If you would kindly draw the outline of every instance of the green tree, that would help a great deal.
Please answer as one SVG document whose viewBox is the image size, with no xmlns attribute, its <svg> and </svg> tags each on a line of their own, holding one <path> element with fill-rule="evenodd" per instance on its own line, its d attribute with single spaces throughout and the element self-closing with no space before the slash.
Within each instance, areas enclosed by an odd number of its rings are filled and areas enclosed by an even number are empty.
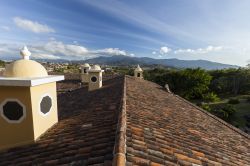
<svg viewBox="0 0 250 166">
<path fill-rule="evenodd" d="M 206 104 L 202 105 L 201 104 L 201 108 L 202 108 L 207 111 L 216 116 L 228 122 L 230 122 L 232 119 L 234 113 L 235 115 L 236 110 L 234 106 L 230 104 L 221 104 L 210 106 Z"/>
<path fill-rule="evenodd" d="M 156 81 L 164 83 L 168 83 L 171 90 L 176 93 L 187 99 L 201 99 L 203 98 L 203 94 L 205 94 L 209 92 L 209 88 L 210 82 L 212 78 L 205 70 L 198 68 L 196 69 L 186 69 L 178 71 L 178 70 L 166 72 L 163 76 L 164 78 L 161 79 L 156 77 Z"/>
<path fill-rule="evenodd" d="M 1 60 L 0 61 L 0 67 L 4 67 L 5 66 L 5 62 Z"/>
<path fill-rule="evenodd" d="M 220 98 L 213 92 L 209 92 L 203 95 L 203 100 L 207 102 L 216 102 L 220 100 Z"/>
<path fill-rule="evenodd" d="M 210 71 L 209 73 L 213 78 L 210 85 L 210 89 L 213 91 L 215 91 L 220 94 L 235 94 L 233 95 L 241 94 L 245 94 L 250 91 L 250 70 L 245 68 L 241 68 L 237 69 L 230 69 L 218 70 Z"/>
<path fill-rule="evenodd" d="M 171 70 L 156 68 L 157 69 L 150 70 L 145 73 L 145 79 L 155 82 L 160 85 L 163 86 L 167 83 L 173 92 L 178 94 L 187 99 L 202 99 L 203 95 L 209 92 L 209 88 L 210 82 L 212 78 L 205 70 L 199 68 L 195 69 L 189 69 L 179 70 L 171 69 Z"/>
<path fill-rule="evenodd" d="M 202 98 L 204 93 L 206 93 L 209 89 L 209 85 L 212 78 L 206 71 L 199 68 L 195 69 L 186 69 L 181 72 L 181 87 L 182 92 L 181 92 L 184 97 L 188 99 L 198 99 Z"/>
</svg>

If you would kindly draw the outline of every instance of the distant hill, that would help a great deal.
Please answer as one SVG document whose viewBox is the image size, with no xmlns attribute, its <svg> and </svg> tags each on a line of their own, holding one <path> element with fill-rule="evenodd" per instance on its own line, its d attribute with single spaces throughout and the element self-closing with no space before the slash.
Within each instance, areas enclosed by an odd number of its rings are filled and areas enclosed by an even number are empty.
<svg viewBox="0 0 250 166">
<path fill-rule="evenodd" d="M 233 68 L 237 68 L 240 66 L 224 64 L 205 60 L 189 60 L 169 59 L 156 59 L 145 57 L 140 57 L 142 58 L 136 57 L 122 56 L 118 56 L 106 57 L 102 56 L 97 58 L 89 59 L 82 62 L 85 62 L 94 64 L 111 65 L 134 65 L 138 64 L 145 65 L 162 65 L 170 67 L 181 68 L 195 68 L 199 67 L 208 70 L 218 69 Z"/>
<path fill-rule="evenodd" d="M 241 66 L 225 64 L 204 60 L 181 60 L 173 58 L 174 59 L 156 59 L 145 57 L 140 57 L 120 56 L 113 56 L 109 57 L 103 56 L 99 56 L 101 57 L 98 57 L 86 60 L 72 60 L 72 61 L 61 59 L 54 60 L 48 59 L 37 59 L 38 61 L 43 62 L 57 62 L 61 63 L 65 62 L 74 63 L 86 63 L 103 65 L 124 66 L 136 65 L 138 64 L 148 66 L 155 66 L 153 65 L 160 66 L 164 66 L 172 68 L 197 68 L 199 67 L 208 70 L 220 69 L 233 68 L 238 68 Z"/>
</svg>

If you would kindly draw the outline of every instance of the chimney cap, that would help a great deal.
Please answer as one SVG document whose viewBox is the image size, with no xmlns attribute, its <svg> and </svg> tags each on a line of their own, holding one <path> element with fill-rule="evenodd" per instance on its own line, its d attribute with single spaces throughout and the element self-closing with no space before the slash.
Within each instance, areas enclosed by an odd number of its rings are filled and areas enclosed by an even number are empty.
<svg viewBox="0 0 250 166">
<path fill-rule="evenodd" d="M 99 65 L 95 65 L 91 66 L 91 67 L 89 71 L 90 72 L 103 72 L 104 70 L 103 71 Z"/>
<path fill-rule="evenodd" d="M 85 67 L 83 68 L 87 67 L 89 67 L 91 66 L 87 63 L 85 63 L 80 67 Z"/>
<path fill-rule="evenodd" d="M 91 70 L 101 70 L 101 67 L 98 65 L 93 65 L 91 68 Z"/>
<path fill-rule="evenodd" d="M 136 70 L 135 68 L 135 71 L 142 71 L 141 67 L 140 67 L 138 63 Z"/>
<path fill-rule="evenodd" d="M 6 68 L 4 74 L 5 77 L 13 77 L 24 78 L 43 77 L 48 76 L 48 74 L 45 68 L 39 63 L 35 61 L 31 60 L 29 60 L 29 57 L 31 54 L 27 47 L 25 46 L 20 50 L 20 54 L 24 58 L 13 62 L 6 66 Z"/>
</svg>

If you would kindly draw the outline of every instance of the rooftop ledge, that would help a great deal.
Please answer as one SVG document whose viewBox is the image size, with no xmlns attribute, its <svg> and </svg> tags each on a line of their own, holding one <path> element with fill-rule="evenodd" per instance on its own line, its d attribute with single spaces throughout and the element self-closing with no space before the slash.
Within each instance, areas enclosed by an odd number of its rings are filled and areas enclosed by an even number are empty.
<svg viewBox="0 0 250 166">
<path fill-rule="evenodd" d="M 54 82 L 64 80 L 64 76 L 62 75 L 48 75 L 50 76 L 42 77 L 27 78 L 9 77 L 0 77 L 0 86 L 17 86 L 30 87 L 39 85 Z"/>
<path fill-rule="evenodd" d="M 93 69 L 89 70 L 89 72 L 104 72 L 104 70 L 98 70 Z"/>
</svg>

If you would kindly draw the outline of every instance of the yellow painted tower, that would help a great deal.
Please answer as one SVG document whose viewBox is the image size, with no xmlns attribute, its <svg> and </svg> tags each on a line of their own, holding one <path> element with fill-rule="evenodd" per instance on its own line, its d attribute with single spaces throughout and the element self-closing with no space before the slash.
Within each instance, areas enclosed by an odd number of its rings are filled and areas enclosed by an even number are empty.
<svg viewBox="0 0 250 166">
<path fill-rule="evenodd" d="M 0 77 L 0 131 L 1 135 L 0 142 L 0 150 L 18 146 L 35 142 L 37 139 L 51 127 L 58 122 L 57 104 L 56 81 L 64 80 L 64 76 L 55 76 L 49 75 L 44 67 L 37 62 L 29 59 L 30 53 L 26 46 L 20 52 L 23 57 L 23 59 L 15 61 L 8 65 L 7 66 L 3 77 Z"/>
<path fill-rule="evenodd" d="M 102 75 L 103 71 L 100 67 L 99 65 L 94 65 L 89 71 L 89 84 L 88 84 L 89 86 L 88 87 L 89 91 L 101 88 L 102 86 Z"/>
<path fill-rule="evenodd" d="M 139 65 L 138 65 L 136 69 L 134 71 L 134 77 L 138 78 L 143 79 L 143 71 Z"/>
</svg>

